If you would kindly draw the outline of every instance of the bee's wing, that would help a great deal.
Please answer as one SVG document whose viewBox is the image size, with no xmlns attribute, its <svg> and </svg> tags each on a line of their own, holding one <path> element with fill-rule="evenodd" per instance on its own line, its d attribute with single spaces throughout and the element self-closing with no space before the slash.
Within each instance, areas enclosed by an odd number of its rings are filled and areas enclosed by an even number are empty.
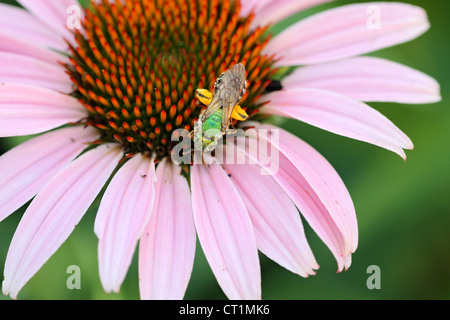
<svg viewBox="0 0 450 320">
<path fill-rule="evenodd" d="M 229 126 L 231 122 L 231 116 L 234 109 L 235 103 L 230 102 L 228 99 L 223 100 L 223 99 L 217 96 L 216 96 L 206 110 L 205 109 L 202 113 L 200 117 L 202 121 L 204 121 L 209 118 L 212 114 L 221 108 L 223 108 L 222 119 L 222 127 L 224 128 Z"/>
<path fill-rule="evenodd" d="M 223 102 L 219 97 L 215 96 L 211 102 L 208 106 L 206 110 L 201 114 L 201 120 L 203 121 L 207 119 L 215 112 L 223 106 Z"/>
<path fill-rule="evenodd" d="M 235 105 L 241 100 L 242 96 L 245 91 L 246 83 L 246 71 L 244 66 L 242 63 L 238 63 L 232 68 L 226 72 L 219 78 L 218 83 L 216 87 L 217 95 L 222 101 L 223 112 L 222 125 L 223 128 L 227 128 L 231 123 L 231 118 Z"/>
<path fill-rule="evenodd" d="M 222 129 L 223 128 L 228 128 L 231 124 L 232 114 L 236 103 L 227 103 L 223 108 Z"/>
<path fill-rule="evenodd" d="M 202 121 L 208 118 L 220 108 L 223 108 L 222 128 L 225 128 L 229 126 L 231 122 L 231 116 L 235 106 L 239 102 L 242 97 L 242 93 L 245 91 L 246 75 L 246 71 L 244 66 L 242 63 L 238 63 L 232 68 L 221 75 L 216 81 L 213 99 L 206 110 L 202 115 Z"/>
<path fill-rule="evenodd" d="M 238 63 L 229 70 L 225 72 L 222 76 L 218 78 L 216 85 L 216 90 L 224 89 L 226 86 L 230 91 L 230 101 L 232 97 L 234 99 L 239 99 L 241 92 L 245 90 L 246 80 L 246 69 L 242 63 Z"/>
</svg>

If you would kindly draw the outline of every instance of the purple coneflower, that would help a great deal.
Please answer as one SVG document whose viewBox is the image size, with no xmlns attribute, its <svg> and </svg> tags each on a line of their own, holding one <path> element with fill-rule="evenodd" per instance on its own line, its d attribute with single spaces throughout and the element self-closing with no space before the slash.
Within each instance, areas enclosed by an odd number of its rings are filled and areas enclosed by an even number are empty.
<svg viewBox="0 0 450 320">
<path fill-rule="evenodd" d="M 70 30 L 66 27 L 78 25 L 68 13 L 76 14 L 76 0 L 18 0 L 25 9 L 0 4 L 0 137 L 40 134 L 0 157 L 0 219 L 4 219 L 34 197 L 17 228 L 7 256 L 3 292 L 14 297 L 68 237 L 100 192 L 106 185 L 95 223 L 95 232 L 99 239 L 98 256 L 101 282 L 107 292 L 119 291 L 139 241 L 139 271 L 141 299 L 183 299 L 192 270 L 197 236 L 218 283 L 230 299 L 261 299 L 261 280 L 258 250 L 287 269 L 304 277 L 314 274 L 318 266 L 305 237 L 298 210 L 335 256 L 339 272 L 348 268 L 357 245 L 357 224 L 353 203 L 343 182 L 329 163 L 308 144 L 279 128 L 279 143 L 273 146 L 270 139 L 258 135 L 259 129 L 275 129 L 262 123 L 265 114 L 294 118 L 340 135 L 374 144 L 405 156 L 404 149 L 413 149 L 411 140 L 384 116 L 363 102 L 384 101 L 403 103 L 432 103 L 440 100 L 439 86 L 432 78 L 405 66 L 378 58 L 357 56 L 414 39 L 429 29 L 426 12 L 409 4 L 380 2 L 348 5 L 317 14 L 296 23 L 275 36 L 271 36 L 269 27 L 293 13 L 331 0 L 248 0 L 236 1 L 140 0 L 92 1 L 90 9 L 82 10 L 81 27 Z M 279 152 L 279 170 L 271 175 L 261 175 L 265 165 L 256 158 L 253 165 L 194 165 L 185 170 L 171 162 L 172 134 L 177 129 L 191 130 L 201 110 L 195 98 L 196 88 L 212 88 L 217 76 L 239 62 L 245 64 L 249 86 L 241 106 L 250 116 L 256 135 L 248 138 L 264 140 Z M 300 66 L 280 81 L 274 81 L 283 66 Z"/>
</svg>

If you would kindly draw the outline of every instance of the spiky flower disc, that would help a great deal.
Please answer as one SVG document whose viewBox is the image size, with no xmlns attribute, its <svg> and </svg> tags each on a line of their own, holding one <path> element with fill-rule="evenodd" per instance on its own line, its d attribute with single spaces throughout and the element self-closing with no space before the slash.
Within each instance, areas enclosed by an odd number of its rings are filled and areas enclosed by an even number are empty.
<svg viewBox="0 0 450 320">
<path fill-rule="evenodd" d="M 100 3 L 93 2 L 83 22 L 83 30 L 76 31 L 75 38 L 78 46 L 71 46 L 71 62 L 66 67 L 77 89 L 74 93 L 90 113 L 85 123 L 102 131 L 102 141 L 107 142 L 113 141 L 121 143 L 126 154 L 149 153 L 160 159 L 169 154 L 172 147 L 171 138 L 173 131 L 180 128 L 191 130 L 201 110 L 195 98 L 195 89 L 200 88 L 212 88 L 217 76 L 238 62 L 242 62 L 248 71 L 249 90 L 242 105 L 252 117 L 257 111 L 256 99 L 263 93 L 273 74 L 273 57 L 261 55 L 261 51 L 269 39 L 263 37 L 266 28 L 250 29 L 252 17 L 240 18 L 240 1 L 218 0 L 214 1 L 204 0 L 197 1 L 179 0 L 162 1 L 142 0 L 118 0 L 114 2 L 104 1 Z"/>
</svg>

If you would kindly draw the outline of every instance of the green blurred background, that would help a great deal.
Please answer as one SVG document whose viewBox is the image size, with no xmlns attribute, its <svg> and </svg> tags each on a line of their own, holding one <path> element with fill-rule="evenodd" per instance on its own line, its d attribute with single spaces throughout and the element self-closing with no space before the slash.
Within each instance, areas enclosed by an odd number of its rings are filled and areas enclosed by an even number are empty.
<svg viewBox="0 0 450 320">
<path fill-rule="evenodd" d="M 305 223 L 307 236 L 320 266 L 317 275 L 305 279 L 293 274 L 261 255 L 263 299 L 450 299 L 450 291 L 450 109 L 447 102 L 450 94 L 449 24 L 450 0 L 403 0 L 406 2 L 424 7 L 428 12 L 432 27 L 426 34 L 411 42 L 377 52 L 371 55 L 387 58 L 418 69 L 436 78 L 441 83 L 443 102 L 430 105 L 411 105 L 376 103 L 370 104 L 388 117 L 413 140 L 416 149 L 407 152 L 408 158 L 406 162 L 393 153 L 368 144 L 343 138 L 299 122 L 288 120 L 280 125 L 296 134 L 314 147 L 327 158 L 340 174 L 347 186 L 354 201 L 358 218 L 360 238 L 359 248 L 353 256 L 353 264 L 348 271 L 338 274 L 336 263 L 330 252 Z M 93 231 L 95 215 L 99 203 L 98 199 L 67 241 L 20 293 L 19 299 L 139 299 L 137 261 L 136 255 L 120 294 L 105 294 L 99 281 L 97 259 L 97 240 Z M 198 244 L 193 274 L 186 295 L 186 299 L 225 299 Z M 15 229 L 24 211 L 24 207 L 0 224 L 0 273 L 2 274 L 7 251 Z M 358 2 L 341 0 L 295 15 L 275 27 L 277 31 L 304 17 L 327 8 Z M 66 271 L 69 265 L 78 265 L 81 269 L 81 290 L 68 290 L 66 286 L 68 275 Z M 381 270 L 381 290 L 369 290 L 366 285 L 367 267 L 377 265 Z M 20 143 L 26 138 L 0 139 L 0 155 Z M 13 4 L 14 0 L 2 1 Z M 10 299 L 1 295 L 0 299 Z"/>
</svg>

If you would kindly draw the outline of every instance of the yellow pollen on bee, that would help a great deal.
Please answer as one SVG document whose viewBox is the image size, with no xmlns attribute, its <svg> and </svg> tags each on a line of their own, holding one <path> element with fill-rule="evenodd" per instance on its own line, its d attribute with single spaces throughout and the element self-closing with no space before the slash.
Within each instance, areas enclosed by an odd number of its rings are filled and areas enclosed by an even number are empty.
<svg viewBox="0 0 450 320">
<path fill-rule="evenodd" d="M 213 94 L 208 90 L 206 89 L 197 89 L 196 92 L 196 96 L 199 101 L 203 104 L 207 106 L 210 104 L 213 98 Z M 234 108 L 232 115 L 232 119 L 240 121 L 244 121 L 248 119 L 249 117 L 245 110 L 243 110 L 241 106 L 237 105 Z"/>
<path fill-rule="evenodd" d="M 236 105 L 231 116 L 234 119 L 240 121 L 244 121 L 248 119 L 249 117 L 247 113 L 240 107 L 242 106 Z"/>
</svg>

